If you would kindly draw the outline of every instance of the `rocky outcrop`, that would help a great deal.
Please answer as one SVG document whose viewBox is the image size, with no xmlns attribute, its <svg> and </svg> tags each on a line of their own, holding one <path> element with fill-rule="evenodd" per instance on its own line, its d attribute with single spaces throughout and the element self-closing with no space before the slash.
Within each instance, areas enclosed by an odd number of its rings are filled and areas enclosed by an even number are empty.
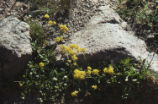
<svg viewBox="0 0 158 104">
<path fill-rule="evenodd" d="M 89 21 L 82 30 L 79 31 L 74 33 L 70 38 L 70 39 L 66 44 L 72 43 L 77 44 L 81 47 L 84 47 L 88 49 L 84 55 L 85 57 L 86 55 L 87 61 L 102 61 L 104 60 L 109 61 L 118 62 L 122 59 L 129 57 L 133 58 L 137 60 L 145 60 L 150 63 L 151 61 L 151 68 L 156 71 L 158 71 L 158 55 L 148 52 L 147 49 L 145 42 L 142 40 L 137 38 L 132 31 L 128 31 L 128 27 L 127 23 L 123 21 L 117 13 L 112 9 L 111 9 L 109 5 L 103 5 L 96 9 L 97 12 L 91 18 Z M 81 60 L 83 55 L 80 55 Z"/>
<path fill-rule="evenodd" d="M 0 21 L 0 74 L 1 74 L 0 76 L 3 76 L 8 78 L 14 76 L 24 69 L 25 66 L 27 65 L 28 61 L 29 60 L 32 53 L 32 50 L 30 42 L 30 32 L 29 34 L 30 29 L 29 25 L 26 23 L 19 20 L 15 17 L 10 16 L 10 17 L 4 19 Z"/>
</svg>

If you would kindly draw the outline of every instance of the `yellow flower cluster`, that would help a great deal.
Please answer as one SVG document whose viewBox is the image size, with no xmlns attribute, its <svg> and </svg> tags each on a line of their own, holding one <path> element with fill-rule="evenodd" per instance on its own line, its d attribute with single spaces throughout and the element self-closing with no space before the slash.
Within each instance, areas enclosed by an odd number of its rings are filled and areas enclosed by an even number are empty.
<svg viewBox="0 0 158 104">
<path fill-rule="evenodd" d="M 61 42 L 63 40 L 63 36 L 58 36 L 60 37 L 56 37 L 56 42 Z"/>
<path fill-rule="evenodd" d="M 76 55 L 72 55 L 71 57 L 73 61 L 79 60 L 78 59 L 78 57 Z"/>
<path fill-rule="evenodd" d="M 85 52 L 86 50 L 86 48 L 81 48 L 76 50 L 78 51 L 76 52 Z"/>
<path fill-rule="evenodd" d="M 44 67 L 46 65 L 42 62 L 40 62 L 39 65 L 40 67 Z"/>
<path fill-rule="evenodd" d="M 91 75 L 92 71 L 91 73 L 92 68 L 89 66 L 86 68 L 88 69 L 86 73 L 88 76 Z"/>
<path fill-rule="evenodd" d="M 69 46 L 62 45 L 60 46 L 61 50 L 64 54 L 66 54 L 70 55 L 70 56 L 73 61 L 77 61 L 78 59 L 77 55 L 76 54 L 78 51 L 77 50 L 83 50 L 83 49 L 83 48 L 79 48 L 79 46 L 74 44 L 70 44 Z M 85 47 L 84 50 L 87 50 L 86 49 Z M 85 51 L 82 51 L 82 53 L 83 52 Z M 74 64 L 75 64 L 75 63 L 74 62 Z M 81 51 L 80 51 L 80 52 L 81 52 Z"/>
<path fill-rule="evenodd" d="M 78 49 L 79 49 L 79 46 L 74 44 L 70 44 L 69 47 L 73 49 L 73 48 Z"/>
<path fill-rule="evenodd" d="M 95 75 L 99 75 L 99 70 L 97 69 L 93 69 L 92 74 Z"/>
<path fill-rule="evenodd" d="M 87 70 L 86 74 L 89 76 L 90 74 L 91 76 L 91 70 Z"/>
<path fill-rule="evenodd" d="M 64 32 L 64 33 L 68 31 L 68 27 L 67 29 L 66 25 L 59 25 L 61 31 Z M 56 42 L 58 43 L 62 41 L 63 40 L 63 36 L 58 36 L 60 37 L 56 37 Z M 56 22 L 56 21 L 49 20 L 48 23 L 50 26 L 58 24 Z M 44 18 L 49 19 L 50 17 L 47 13 L 46 15 L 45 13 Z"/>
<path fill-rule="evenodd" d="M 92 85 L 92 87 L 91 85 L 92 89 L 96 90 L 98 87 L 97 85 Z"/>
<path fill-rule="evenodd" d="M 78 52 L 85 52 L 86 48 L 79 48 L 79 46 L 74 44 L 70 44 L 69 46 L 61 45 L 60 47 L 63 53 L 68 53 L 70 55 L 74 55 Z"/>
<path fill-rule="evenodd" d="M 60 31 L 63 31 L 61 32 L 65 33 L 69 30 L 67 26 L 65 25 L 59 25 Z"/>
<path fill-rule="evenodd" d="M 89 65 L 87 68 L 88 70 L 92 70 L 92 69 Z"/>
<path fill-rule="evenodd" d="M 48 21 L 48 23 L 50 26 L 55 25 L 56 25 L 56 21 L 50 21 L 52 20 Z"/>
<path fill-rule="evenodd" d="M 73 74 L 74 79 L 82 80 L 85 79 L 86 72 L 84 71 L 78 70 L 80 69 L 75 69 L 74 72 L 74 76 Z"/>
<path fill-rule="evenodd" d="M 77 96 L 78 94 L 78 90 L 77 92 L 76 90 L 72 92 L 71 95 L 73 97 Z"/>
<path fill-rule="evenodd" d="M 114 70 L 112 66 L 110 64 L 109 68 L 107 68 L 105 67 L 103 71 L 104 71 L 105 74 L 114 74 Z"/>
<path fill-rule="evenodd" d="M 48 19 L 50 17 L 47 13 L 46 15 L 45 13 L 44 18 Z"/>
</svg>

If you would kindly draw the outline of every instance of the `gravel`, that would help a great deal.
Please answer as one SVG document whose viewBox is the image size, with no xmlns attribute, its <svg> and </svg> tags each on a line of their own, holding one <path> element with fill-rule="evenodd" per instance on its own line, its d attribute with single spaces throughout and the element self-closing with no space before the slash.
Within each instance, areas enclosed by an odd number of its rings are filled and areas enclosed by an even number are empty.
<svg viewBox="0 0 158 104">
<path fill-rule="evenodd" d="M 84 28 L 85 25 L 97 11 L 99 9 L 96 9 L 100 6 L 107 5 L 111 5 L 113 8 L 115 4 L 116 6 L 116 2 L 113 1 L 115 0 L 111 1 L 113 0 L 107 0 L 101 1 L 101 0 L 97 3 L 92 2 L 89 0 L 79 0 L 81 1 L 77 1 L 75 4 L 74 9 L 73 7 L 70 11 L 69 19 L 67 23 L 66 23 L 69 28 L 69 35 L 73 34 L 73 33 L 78 31 Z"/>
</svg>

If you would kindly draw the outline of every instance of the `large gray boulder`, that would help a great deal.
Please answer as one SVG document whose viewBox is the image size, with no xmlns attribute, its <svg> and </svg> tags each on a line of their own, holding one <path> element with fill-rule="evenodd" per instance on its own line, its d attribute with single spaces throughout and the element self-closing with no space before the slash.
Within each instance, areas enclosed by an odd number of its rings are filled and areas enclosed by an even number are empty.
<svg viewBox="0 0 158 104">
<path fill-rule="evenodd" d="M 87 50 L 84 55 L 80 55 L 80 59 L 83 60 L 82 56 L 86 56 L 88 62 L 89 61 L 102 61 L 104 60 L 109 61 L 118 62 L 122 59 L 129 57 L 130 57 L 138 61 L 139 60 L 146 60 L 146 62 L 151 64 L 151 69 L 158 71 L 158 55 L 155 54 L 147 51 L 146 43 L 142 40 L 137 38 L 132 31 L 127 31 L 128 27 L 127 23 L 123 21 L 117 13 L 108 5 L 103 5 L 105 6 L 101 6 L 96 10 L 97 12 L 96 13 L 85 26 L 85 28 L 79 31 L 74 33 L 70 38 L 70 40 L 66 43 L 64 44 L 74 43 L 72 44 L 77 44 L 81 47 L 83 47 L 87 48 Z"/>
<path fill-rule="evenodd" d="M 29 25 L 26 23 L 19 20 L 15 17 L 10 16 L 10 17 L 0 20 L 0 76 L 3 76 L 7 78 L 12 77 L 16 75 L 20 72 L 25 68 L 32 53 L 32 50 L 30 42 L 30 32 L 29 34 L 30 29 Z"/>
</svg>

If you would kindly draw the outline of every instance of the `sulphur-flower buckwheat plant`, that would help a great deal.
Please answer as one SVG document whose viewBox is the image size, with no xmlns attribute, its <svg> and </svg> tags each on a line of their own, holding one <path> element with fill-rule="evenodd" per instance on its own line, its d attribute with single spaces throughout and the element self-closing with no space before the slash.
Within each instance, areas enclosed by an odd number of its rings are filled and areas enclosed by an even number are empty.
<svg viewBox="0 0 158 104">
<path fill-rule="evenodd" d="M 45 14 L 43 20 L 49 20 L 46 22 L 44 22 L 49 28 L 58 29 L 57 33 L 58 37 L 56 37 L 56 43 L 53 48 L 50 49 L 47 39 L 43 31 L 42 38 L 39 36 L 39 40 L 35 40 L 32 45 L 35 54 L 34 56 L 35 58 L 29 62 L 27 71 L 24 75 L 22 80 L 17 83 L 18 87 L 25 90 L 21 93 L 23 100 L 28 98 L 32 93 L 38 95 L 40 103 L 43 104 L 48 103 L 53 104 L 57 103 L 58 98 L 63 101 L 67 101 L 67 95 L 72 98 L 72 100 L 76 99 L 78 100 L 82 99 L 82 95 L 86 99 L 87 96 L 84 96 L 88 94 L 88 100 L 89 98 L 88 104 L 95 103 L 93 104 L 97 103 L 90 100 L 92 100 L 103 95 L 103 99 L 107 99 L 112 98 L 113 100 L 113 95 L 116 89 L 121 90 L 123 94 L 119 94 L 118 98 L 121 99 L 120 96 L 127 99 L 127 95 L 132 91 L 130 90 L 137 91 L 133 88 L 138 88 L 140 83 L 141 83 L 140 79 L 143 78 L 142 76 L 133 70 L 133 66 L 129 65 L 129 60 L 126 60 L 123 65 L 115 68 L 115 66 L 108 65 L 104 62 L 97 62 L 93 63 L 85 62 L 85 64 L 83 60 L 79 60 L 79 56 L 80 54 L 84 56 L 83 52 L 85 52 L 86 48 L 77 45 L 72 43 L 67 45 L 64 45 L 63 37 L 65 33 L 70 29 L 65 25 L 59 25 L 55 26 L 56 22 L 49 19 L 50 18 L 48 14 Z M 54 57 L 55 53 L 55 48 L 60 44 L 60 51 L 58 52 L 60 55 L 62 60 L 60 62 Z M 34 33 L 38 34 L 36 30 Z M 107 68 L 103 66 L 110 66 Z M 35 29 L 39 31 L 39 28 Z M 84 65 L 81 65 L 83 61 Z M 101 68 L 104 71 L 100 71 Z M 81 96 L 77 96 L 80 94 Z M 85 104 L 87 103 L 82 102 Z M 128 81 L 125 80 L 128 79 Z"/>
</svg>

